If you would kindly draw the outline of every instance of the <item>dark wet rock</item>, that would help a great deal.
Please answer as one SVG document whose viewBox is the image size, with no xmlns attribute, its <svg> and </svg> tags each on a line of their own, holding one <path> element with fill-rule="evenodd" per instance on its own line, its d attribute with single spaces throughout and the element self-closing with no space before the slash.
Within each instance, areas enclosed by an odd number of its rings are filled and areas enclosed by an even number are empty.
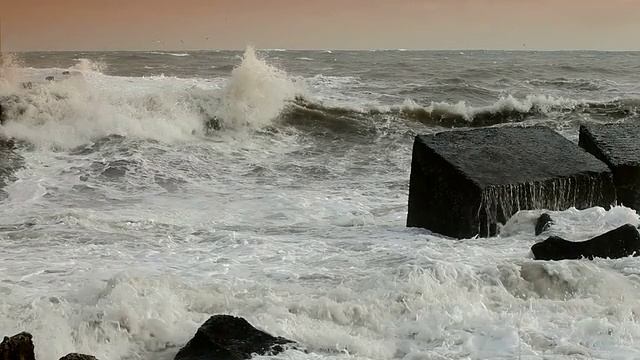
<svg viewBox="0 0 640 360">
<path fill-rule="evenodd" d="M 44 79 L 47 81 L 53 81 L 55 80 L 54 76 L 48 76 Z"/>
<path fill-rule="evenodd" d="M 609 166 L 612 172 L 617 194 L 617 199 L 620 204 L 640 212 L 640 140 L 640 125 L 633 123 L 611 123 L 607 124 L 597 124 L 581 125 L 579 133 L 579 145 Z"/>
<path fill-rule="evenodd" d="M 581 242 L 576 242 L 568 241 L 556 236 L 552 236 L 545 240 L 532 246 L 531 250 L 536 260 L 559 260 L 588 258 L 586 259 L 604 258 L 616 259 L 631 256 L 636 256 L 640 255 L 640 234 L 637 228 L 630 224 L 627 224 L 591 239 Z"/>
<path fill-rule="evenodd" d="M 220 130 L 222 127 L 221 120 L 216 117 L 209 117 L 204 120 L 205 127 L 205 131 L 207 132 Z"/>
<path fill-rule="evenodd" d="M 96 357 L 88 355 L 75 353 L 70 353 L 59 359 L 60 360 L 98 360 Z"/>
<path fill-rule="evenodd" d="M 64 71 L 63 70 L 62 75 L 70 75 L 70 71 Z"/>
<path fill-rule="evenodd" d="M 287 346 L 296 347 L 296 342 L 280 337 L 275 337 L 255 328 L 242 318 L 228 315 L 214 315 L 207 320 L 198 330 L 195 335 L 175 356 L 174 360 L 236 360 L 249 359 L 254 355 L 275 355 L 285 350 Z"/>
<path fill-rule="evenodd" d="M 417 135 L 414 142 L 411 169 L 407 226 L 425 228 L 440 234 L 457 238 L 468 238 L 478 235 L 483 237 L 497 235 L 499 222 L 503 224 L 517 211 L 538 209 L 563 210 L 573 207 L 583 209 L 595 206 L 607 207 L 615 203 L 615 192 L 611 172 L 606 165 L 551 129 L 543 126 L 513 127 L 485 128 L 443 132 L 431 135 Z"/>
<path fill-rule="evenodd" d="M 546 231 L 550 226 L 554 224 L 554 223 L 551 217 L 548 213 L 543 213 L 537 220 L 535 226 L 535 235 L 537 236 Z"/>
<path fill-rule="evenodd" d="M 35 360 L 34 345 L 32 339 L 32 335 L 26 332 L 23 332 L 11 337 L 4 337 L 4 339 L 0 345 L 0 360 Z"/>
</svg>

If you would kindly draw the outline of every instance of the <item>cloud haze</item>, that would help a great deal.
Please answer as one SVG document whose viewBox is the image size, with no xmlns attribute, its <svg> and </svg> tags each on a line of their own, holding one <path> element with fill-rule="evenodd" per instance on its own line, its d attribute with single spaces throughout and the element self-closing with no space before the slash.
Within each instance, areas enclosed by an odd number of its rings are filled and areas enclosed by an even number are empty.
<svg viewBox="0 0 640 360">
<path fill-rule="evenodd" d="M 474 0 L 319 0 L 315 1 L 305 0 L 97 0 L 3 0 L 0 9 L 2 20 L 4 50 L 14 51 L 31 50 L 76 50 L 195 49 L 242 49 L 249 43 L 261 48 L 339 49 L 369 49 L 392 48 L 423 49 L 567 49 L 640 50 L 640 42 L 636 39 L 640 31 L 640 5 L 637 0 Z"/>
</svg>

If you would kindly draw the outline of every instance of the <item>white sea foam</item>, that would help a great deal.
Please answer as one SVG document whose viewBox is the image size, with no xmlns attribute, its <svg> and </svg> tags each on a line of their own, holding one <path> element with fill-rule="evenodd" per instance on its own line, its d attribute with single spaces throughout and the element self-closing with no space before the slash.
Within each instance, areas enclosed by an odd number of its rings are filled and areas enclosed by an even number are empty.
<svg viewBox="0 0 640 360">
<path fill-rule="evenodd" d="M 312 136 L 304 133 L 222 131 L 207 138 L 197 136 L 203 120 L 196 107 L 221 118 L 225 127 L 256 129 L 272 123 L 287 101 L 301 92 L 322 102 L 327 94 L 365 112 L 376 106 L 376 98 L 354 94 L 365 79 L 347 76 L 306 74 L 307 89 L 300 90 L 300 81 L 258 58 L 250 48 L 229 79 L 206 79 L 157 76 L 137 78 L 104 75 L 98 66 L 84 61 L 74 69 L 83 75 L 35 86 L 25 101 L 25 113 L 1 131 L 41 146 L 19 151 L 27 164 L 4 189 L 7 197 L 0 209 L 0 337 L 25 330 L 33 333 L 38 360 L 54 360 L 71 351 L 92 354 L 103 360 L 140 359 L 170 359 L 208 316 L 218 313 L 238 314 L 265 331 L 301 342 L 311 353 L 290 351 L 273 359 L 513 359 L 638 358 L 639 322 L 640 258 L 585 261 L 533 261 L 528 254 L 531 246 L 545 237 L 533 235 L 535 220 L 543 211 L 521 211 L 502 227 L 500 237 L 454 241 L 405 226 L 412 136 L 361 135 L 351 142 L 345 134 Z M 555 222 L 549 233 L 575 241 L 583 240 L 626 223 L 640 225 L 637 212 L 621 206 L 550 212 Z M 527 111 L 532 106 L 573 106 L 572 100 L 535 96 L 505 98 L 485 107 L 447 101 L 446 109 L 463 114 L 507 108 Z M 113 132 L 127 136 L 87 151 L 69 153 L 66 149 Z M 403 107 L 439 107 L 425 99 L 387 109 L 390 114 Z M 48 70 L 21 68 L 18 73 L 42 77 Z M 157 141 L 139 143 L 140 138 Z"/>
<path fill-rule="evenodd" d="M 195 134 L 201 134 L 206 120 L 217 117 L 224 128 L 259 128 L 269 125 L 282 112 L 287 100 L 291 100 L 304 89 L 285 73 L 259 59 L 252 48 L 248 48 L 239 66 L 234 69 L 229 79 L 212 83 L 197 79 L 193 80 L 163 77 L 133 78 L 106 76 L 101 73 L 106 68 L 104 63 L 81 59 L 74 67 L 82 76 L 65 77 L 58 81 L 35 84 L 33 89 L 16 91 L 15 82 L 2 88 L 5 95 L 18 94 L 17 103 L 8 109 L 10 121 L 4 126 L 3 131 L 6 136 L 29 141 L 43 147 L 71 148 L 103 136 L 114 134 L 170 142 L 189 140 Z M 42 71 L 30 70 L 43 77 Z"/>
</svg>

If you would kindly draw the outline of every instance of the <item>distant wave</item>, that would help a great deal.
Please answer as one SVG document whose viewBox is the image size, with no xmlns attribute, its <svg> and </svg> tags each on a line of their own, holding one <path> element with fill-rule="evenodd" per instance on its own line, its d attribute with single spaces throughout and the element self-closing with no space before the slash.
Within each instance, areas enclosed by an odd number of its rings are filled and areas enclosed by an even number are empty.
<svg viewBox="0 0 640 360">
<path fill-rule="evenodd" d="M 186 53 L 171 53 L 163 52 L 151 51 L 153 52 L 148 52 L 149 54 L 162 55 L 166 55 L 178 57 L 183 57 L 190 56 L 190 54 Z"/>
<path fill-rule="evenodd" d="M 204 79 L 183 79 L 164 77 L 138 78 L 109 76 L 102 73 L 107 64 L 82 59 L 72 68 L 82 76 L 69 76 L 58 81 L 40 83 L 27 90 L 19 90 L 20 95 L 13 94 L 10 88 L 0 88 L 0 100 L 8 120 L 0 129 L 3 135 L 37 144 L 44 147 L 67 148 L 81 145 L 101 137 L 115 135 L 168 142 L 192 139 L 194 135 L 205 135 L 213 130 L 295 127 L 301 130 L 353 133 L 367 133 L 379 131 L 381 124 L 388 129 L 413 127 L 422 124 L 428 127 L 476 127 L 521 122 L 529 119 L 560 121 L 569 116 L 580 119 L 587 118 L 602 121 L 614 121 L 630 119 L 639 116 L 640 99 L 619 99 L 598 102 L 539 95 L 531 95 L 520 98 L 505 96 L 488 105 L 474 106 L 464 102 L 442 102 L 420 103 L 409 99 L 391 106 L 364 106 L 355 99 L 342 105 L 330 105 L 320 94 L 311 94 L 307 88 L 320 89 L 331 95 L 339 94 L 343 84 L 355 82 L 354 78 L 333 78 L 320 75 L 304 79 L 291 76 L 258 57 L 252 48 L 247 48 L 238 66 L 224 65 L 231 73 L 229 78 L 216 84 Z M 410 92 L 403 95 L 409 97 L 425 91 L 420 90 L 415 94 Z"/>
<path fill-rule="evenodd" d="M 299 122 L 302 117 L 315 121 L 319 120 L 326 121 L 332 120 L 343 123 L 349 119 L 353 120 L 372 117 L 389 116 L 410 121 L 417 121 L 428 126 L 457 127 L 475 127 L 495 125 L 514 122 L 520 122 L 535 116 L 544 117 L 580 113 L 605 117 L 611 120 L 618 120 L 639 115 L 640 99 L 616 100 L 604 102 L 591 102 L 532 95 L 520 100 L 510 96 L 502 98 L 490 105 L 478 107 L 470 106 L 463 102 L 455 103 L 437 102 L 426 106 L 422 106 L 411 100 L 405 101 L 402 105 L 371 108 L 366 110 L 344 107 L 331 107 L 309 101 L 301 97 L 288 107 L 281 117 L 284 121 Z"/>
</svg>

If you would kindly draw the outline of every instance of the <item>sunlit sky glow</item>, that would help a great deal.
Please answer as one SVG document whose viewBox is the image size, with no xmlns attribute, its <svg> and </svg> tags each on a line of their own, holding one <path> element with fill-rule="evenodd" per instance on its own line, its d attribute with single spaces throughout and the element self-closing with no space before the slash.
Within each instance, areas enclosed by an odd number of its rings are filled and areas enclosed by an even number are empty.
<svg viewBox="0 0 640 360">
<path fill-rule="evenodd" d="M 576 49 L 617 50 L 640 50 L 640 0 L 351 0 L 54 0 L 1 0 L 0 7 L 3 51 L 56 50 L 243 49 L 248 43 L 258 48 L 317 49 L 481 49 L 549 50 Z"/>
</svg>

